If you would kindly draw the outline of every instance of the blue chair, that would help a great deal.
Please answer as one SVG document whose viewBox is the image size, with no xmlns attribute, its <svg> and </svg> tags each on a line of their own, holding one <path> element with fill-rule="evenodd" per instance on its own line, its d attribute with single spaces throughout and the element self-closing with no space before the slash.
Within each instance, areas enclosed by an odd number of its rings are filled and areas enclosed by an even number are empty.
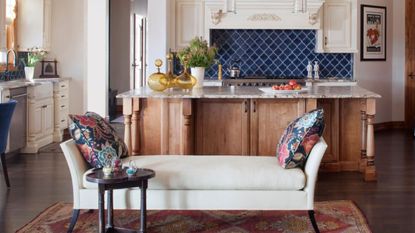
<svg viewBox="0 0 415 233">
<path fill-rule="evenodd" d="M 10 188 L 10 184 L 8 176 L 7 167 L 6 165 L 5 154 L 10 126 L 11 120 L 17 101 L 13 100 L 9 101 L 9 102 L 0 104 L 0 154 L 4 177 L 7 187 Z"/>
</svg>

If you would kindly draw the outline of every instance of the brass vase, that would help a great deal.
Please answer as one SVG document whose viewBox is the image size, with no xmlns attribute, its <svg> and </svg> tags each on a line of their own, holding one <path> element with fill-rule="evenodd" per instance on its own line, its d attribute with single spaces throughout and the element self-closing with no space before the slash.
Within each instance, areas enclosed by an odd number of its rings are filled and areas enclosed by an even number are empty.
<svg viewBox="0 0 415 233">
<path fill-rule="evenodd" d="M 165 74 L 160 72 L 160 67 L 161 67 L 163 63 L 162 60 L 158 59 L 155 62 L 155 66 L 156 66 L 158 70 L 157 73 L 153 73 L 148 79 L 148 85 L 152 90 L 161 92 L 162 91 L 163 91 L 169 87 L 169 84 Z"/>
<path fill-rule="evenodd" d="M 177 77 L 173 74 L 173 54 L 170 52 L 166 57 L 168 61 L 168 69 L 166 75 L 166 79 L 168 87 L 168 88 L 172 88 L 176 87 L 176 81 Z"/>
<path fill-rule="evenodd" d="M 177 78 L 175 82 L 175 85 L 180 88 L 186 90 L 192 89 L 195 85 L 197 83 L 197 79 L 195 77 L 188 73 L 188 65 L 186 57 L 184 60 L 184 69 L 182 73 Z"/>
</svg>

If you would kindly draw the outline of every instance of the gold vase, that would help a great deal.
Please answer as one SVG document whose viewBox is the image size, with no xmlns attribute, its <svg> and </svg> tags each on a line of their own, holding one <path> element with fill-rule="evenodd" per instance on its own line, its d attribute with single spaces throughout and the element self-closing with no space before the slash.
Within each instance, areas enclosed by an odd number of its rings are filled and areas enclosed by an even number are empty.
<svg viewBox="0 0 415 233">
<path fill-rule="evenodd" d="M 173 54 L 170 52 L 166 57 L 168 61 L 168 70 L 166 74 L 166 81 L 169 89 L 170 88 L 174 88 L 176 85 L 176 81 L 177 77 L 173 74 Z"/>
<path fill-rule="evenodd" d="M 157 91 L 163 91 L 169 87 L 169 83 L 168 82 L 165 74 L 160 72 L 160 67 L 161 67 L 163 63 L 162 60 L 158 59 L 155 62 L 155 66 L 156 66 L 158 70 L 157 73 L 153 73 L 148 79 L 148 85 L 152 90 Z"/>
<path fill-rule="evenodd" d="M 195 85 L 197 81 L 197 80 L 195 77 L 188 73 L 188 69 L 187 60 L 185 57 L 184 62 L 184 69 L 181 75 L 180 75 L 176 78 L 175 85 L 176 86 L 182 89 L 189 90 L 187 89 L 192 89 Z"/>
</svg>

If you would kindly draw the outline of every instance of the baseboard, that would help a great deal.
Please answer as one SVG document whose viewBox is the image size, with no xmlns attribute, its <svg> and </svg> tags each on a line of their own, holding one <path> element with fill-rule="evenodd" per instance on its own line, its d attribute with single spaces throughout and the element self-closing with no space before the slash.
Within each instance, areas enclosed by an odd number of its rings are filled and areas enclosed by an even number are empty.
<svg viewBox="0 0 415 233">
<path fill-rule="evenodd" d="M 393 129 L 406 129 L 406 126 L 404 121 L 392 121 L 394 122 L 390 122 L 376 123 L 374 125 L 374 129 L 375 131 L 379 131 Z"/>
</svg>

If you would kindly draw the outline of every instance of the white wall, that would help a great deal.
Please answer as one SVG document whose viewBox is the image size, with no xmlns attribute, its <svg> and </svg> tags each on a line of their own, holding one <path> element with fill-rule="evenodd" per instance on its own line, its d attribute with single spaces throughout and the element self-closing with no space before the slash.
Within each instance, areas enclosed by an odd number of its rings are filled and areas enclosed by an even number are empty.
<svg viewBox="0 0 415 233">
<path fill-rule="evenodd" d="M 51 53 L 47 56 L 58 59 L 58 74 L 62 77 L 71 77 L 70 98 L 70 104 L 69 113 L 80 114 L 85 111 L 85 84 L 84 65 L 85 61 L 84 24 L 84 0 L 73 0 L 69 1 L 65 0 L 53 0 L 52 5 L 51 45 Z"/>
<path fill-rule="evenodd" d="M 110 3 L 110 49 L 109 53 L 110 65 L 110 88 L 116 90 L 120 93 L 130 90 L 130 71 L 132 67 L 130 59 L 130 24 L 131 0 L 112 0 Z"/>
<path fill-rule="evenodd" d="M 162 59 L 164 64 L 161 70 L 164 72 L 166 71 L 166 55 L 168 51 L 168 46 L 169 24 L 170 0 L 148 0 L 148 48 L 147 46 L 148 61 L 147 72 L 148 76 L 153 73 L 157 71 L 156 67 L 154 65 L 154 61 L 157 59 Z"/>
<path fill-rule="evenodd" d="M 402 11 L 404 4 L 404 0 L 396 0 L 392 1 L 386 0 L 361 0 L 362 4 L 374 5 L 387 7 L 387 61 L 360 61 L 360 54 L 356 54 L 355 59 L 355 75 L 359 85 L 383 96 L 377 102 L 377 109 L 376 122 L 404 121 L 404 92 L 402 84 L 404 79 L 403 74 L 399 69 L 404 66 L 404 11 Z M 360 22 L 358 28 L 359 35 L 357 40 L 360 46 Z M 360 20 L 360 6 L 359 9 L 359 18 L 358 23 Z"/>
<path fill-rule="evenodd" d="M 108 116 L 108 83 L 109 79 L 108 72 L 108 51 L 109 45 L 108 41 L 109 9 L 109 5 L 108 0 L 85 0 L 86 8 L 85 22 L 86 24 L 86 47 L 85 51 L 86 61 L 85 65 L 86 91 L 86 109 L 89 111 L 93 111 L 103 116 Z"/>
</svg>

